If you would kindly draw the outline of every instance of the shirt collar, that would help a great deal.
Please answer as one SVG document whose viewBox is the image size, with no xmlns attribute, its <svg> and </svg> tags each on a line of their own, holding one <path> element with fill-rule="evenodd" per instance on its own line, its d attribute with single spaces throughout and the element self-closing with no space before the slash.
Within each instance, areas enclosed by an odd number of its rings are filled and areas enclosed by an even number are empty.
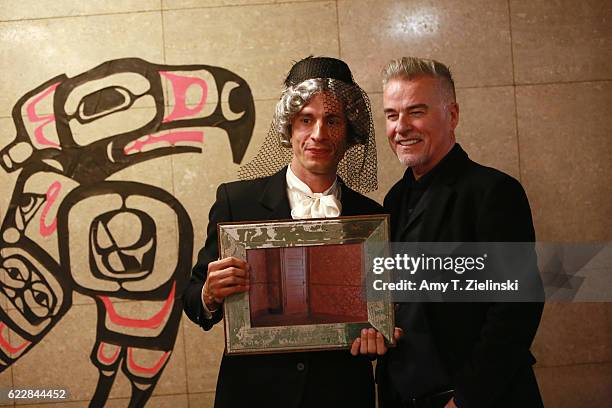
<svg viewBox="0 0 612 408">
<path fill-rule="evenodd" d="M 312 197 L 328 195 L 332 194 L 338 196 L 338 179 L 337 176 L 331 186 L 322 193 L 313 193 L 309 186 L 299 179 L 292 170 L 290 165 L 287 167 L 286 178 L 288 192 L 289 190 L 294 189 Z"/>
</svg>

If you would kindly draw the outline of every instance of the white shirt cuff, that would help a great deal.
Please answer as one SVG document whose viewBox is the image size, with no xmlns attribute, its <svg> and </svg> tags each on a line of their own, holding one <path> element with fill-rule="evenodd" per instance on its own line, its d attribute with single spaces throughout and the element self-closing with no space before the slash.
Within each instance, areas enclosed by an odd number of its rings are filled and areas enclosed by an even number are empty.
<svg viewBox="0 0 612 408">
<path fill-rule="evenodd" d="M 201 294 L 201 300 L 204 312 L 204 313 L 203 317 L 208 320 L 212 319 L 212 313 L 216 312 L 219 309 L 216 309 L 210 310 L 207 306 L 204 299 L 205 299 L 204 294 L 204 286 L 203 286 Z"/>
</svg>

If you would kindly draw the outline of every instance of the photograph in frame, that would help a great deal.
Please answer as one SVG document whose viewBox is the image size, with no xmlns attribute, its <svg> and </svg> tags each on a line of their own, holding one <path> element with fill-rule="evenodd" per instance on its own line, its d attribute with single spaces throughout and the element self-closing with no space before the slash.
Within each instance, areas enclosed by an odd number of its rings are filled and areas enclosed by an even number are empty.
<svg viewBox="0 0 612 408">
<path fill-rule="evenodd" d="M 252 354 L 348 348 L 363 328 L 373 327 L 382 333 L 389 345 L 393 346 L 394 309 L 390 299 L 367 299 L 366 289 L 373 277 L 371 273 L 372 258 L 385 255 L 388 248 L 388 215 L 370 215 L 308 220 L 226 223 L 218 224 L 220 258 L 231 256 L 247 260 L 251 268 L 249 278 L 249 291 L 227 297 L 224 303 L 226 354 Z M 386 276 L 376 275 L 376 279 L 390 279 Z"/>
</svg>

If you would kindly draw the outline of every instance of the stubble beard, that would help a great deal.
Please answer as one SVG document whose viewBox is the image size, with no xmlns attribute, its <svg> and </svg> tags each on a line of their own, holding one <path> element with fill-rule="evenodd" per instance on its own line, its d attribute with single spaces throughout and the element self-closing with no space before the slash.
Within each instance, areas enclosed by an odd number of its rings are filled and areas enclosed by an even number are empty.
<svg viewBox="0 0 612 408">
<path fill-rule="evenodd" d="M 426 155 L 422 154 L 418 155 L 404 155 L 396 154 L 398 158 L 399 161 L 403 166 L 412 168 L 413 167 L 417 167 L 422 165 L 426 163 L 427 159 Z"/>
</svg>

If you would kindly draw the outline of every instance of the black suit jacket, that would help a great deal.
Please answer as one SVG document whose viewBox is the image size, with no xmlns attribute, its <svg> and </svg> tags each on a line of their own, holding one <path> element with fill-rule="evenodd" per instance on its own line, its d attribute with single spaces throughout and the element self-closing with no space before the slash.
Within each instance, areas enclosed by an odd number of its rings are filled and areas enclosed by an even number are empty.
<svg viewBox="0 0 612 408">
<path fill-rule="evenodd" d="M 374 407 L 374 384 L 371 361 L 364 357 L 352 357 L 348 350 L 239 356 L 223 356 L 217 384 L 215 408 L 236 407 L 277 407 L 281 408 L 300 407 Z M 217 191 L 216 201 L 210 211 L 205 247 L 199 252 L 197 263 L 193 269 L 190 283 L 184 294 L 184 309 L 189 318 L 200 325 L 204 330 L 208 330 L 223 317 L 220 309 L 214 313 L 212 319 L 204 319 L 201 301 L 201 292 L 206 276 L 208 263 L 218 259 L 217 223 L 229 221 L 249 221 L 291 219 L 289 203 L 286 192 L 286 168 L 270 177 L 249 181 L 234 182 L 220 185 Z M 342 215 L 380 214 L 384 211 L 379 204 L 341 184 Z"/>
<path fill-rule="evenodd" d="M 535 361 L 529 350 L 540 320 L 543 305 L 539 303 L 425 303 L 422 307 L 444 366 L 450 375 L 456 392 L 455 400 L 460 407 L 538 407 L 542 404 L 531 366 Z M 393 186 L 385 198 L 384 207 L 391 215 L 392 241 L 448 242 L 534 242 L 535 236 L 528 200 L 520 183 L 506 174 L 471 161 L 458 143 L 439 164 L 429 187 L 404 225 L 397 224 L 404 210 L 401 205 L 407 183 L 403 179 Z M 390 359 L 397 358 L 402 351 L 401 344 L 387 355 L 380 365 L 384 370 Z M 415 223 L 419 225 L 417 237 L 412 234 Z M 410 336 L 410 327 L 404 327 L 405 335 Z M 379 381 L 389 381 L 383 374 Z"/>
</svg>

